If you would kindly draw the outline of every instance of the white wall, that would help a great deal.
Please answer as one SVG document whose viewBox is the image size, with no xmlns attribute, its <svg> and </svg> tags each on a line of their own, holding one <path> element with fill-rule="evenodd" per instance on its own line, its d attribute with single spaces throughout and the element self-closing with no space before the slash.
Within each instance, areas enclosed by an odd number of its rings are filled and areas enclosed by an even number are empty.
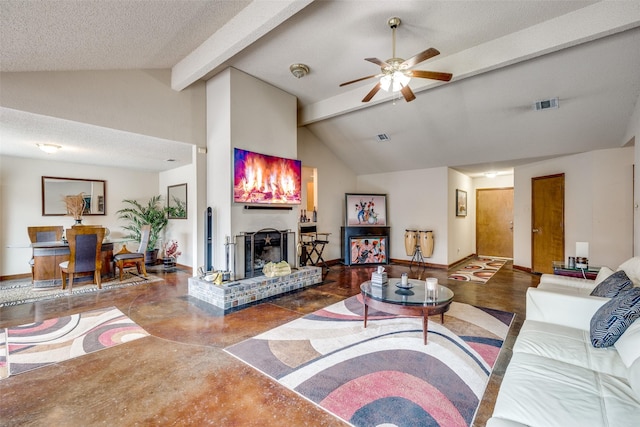
<svg viewBox="0 0 640 427">
<path fill-rule="evenodd" d="M 180 92 L 172 90 L 170 84 L 170 70 L 128 70 L 122 71 L 29 72 L 11 73 L 0 73 L 3 88 L 0 92 L 0 104 L 4 107 L 141 134 L 203 146 L 205 142 L 205 103 L 204 84 L 199 82 Z"/>
<path fill-rule="evenodd" d="M 561 173 L 565 173 L 565 259 L 569 256 L 575 255 L 575 242 L 584 241 L 590 243 L 589 261 L 593 265 L 604 265 L 614 268 L 632 255 L 633 238 L 632 175 L 634 155 L 633 147 L 601 150 L 543 161 L 515 168 L 514 181 L 514 265 L 531 269 L 531 178 Z"/>
<path fill-rule="evenodd" d="M 317 231 L 332 233 L 329 237 L 329 245 L 324 248 L 323 259 L 327 260 L 336 260 L 341 258 L 340 238 L 340 227 L 344 225 L 345 217 L 345 193 L 356 192 L 357 187 L 356 174 L 306 128 L 302 127 L 298 129 L 298 157 L 304 166 L 317 168 L 317 184 L 318 192 L 317 196 L 318 202 L 317 208 L 318 214 Z"/>
<path fill-rule="evenodd" d="M 160 192 L 166 204 L 168 187 L 174 185 L 187 183 L 187 219 L 169 219 L 165 234 L 164 243 L 175 239 L 182 254 L 177 258 L 177 263 L 183 265 L 192 266 L 194 273 L 197 269 L 197 265 L 194 261 L 199 248 L 197 244 L 197 238 L 198 234 L 197 229 L 198 224 L 197 215 L 197 177 L 195 164 L 190 164 L 168 171 L 159 173 L 159 184 Z"/>
<path fill-rule="evenodd" d="M 98 224 L 109 228 L 111 232 L 110 237 L 117 238 L 126 234 L 121 227 L 126 224 L 117 219 L 116 211 L 124 207 L 122 199 L 136 199 L 145 200 L 159 192 L 158 173 L 143 172 L 121 169 L 28 159 L 4 156 L 0 160 L 0 276 L 23 274 L 31 272 L 27 262 L 32 256 L 26 227 L 40 225 L 62 225 L 69 229 L 75 221 L 69 216 L 42 216 L 41 198 L 41 176 L 47 176 L 106 180 L 106 216 L 84 216 L 83 224 Z"/>
<path fill-rule="evenodd" d="M 635 109 L 631 118 L 624 138 L 622 143 L 629 143 L 634 144 L 637 138 L 639 144 L 640 142 L 640 95 L 636 102 Z M 639 257 L 640 253 L 640 184 L 634 186 L 634 255 Z M 635 177 L 634 179 L 636 183 L 640 183 L 639 179 L 640 175 L 640 171 L 638 169 L 640 166 L 640 148 L 636 143 L 634 155 L 636 168 L 634 169 Z"/>
<path fill-rule="evenodd" d="M 452 169 L 448 169 L 447 196 L 447 205 L 448 233 L 447 264 L 452 264 L 461 260 L 475 253 L 476 246 L 475 241 L 475 223 L 476 199 L 473 185 L 473 181 L 470 177 Z M 467 195 L 467 216 L 456 217 L 456 190 L 466 191 Z"/>
<path fill-rule="evenodd" d="M 207 103 L 207 160 L 208 164 L 207 183 L 207 199 L 214 212 L 214 233 L 213 237 L 214 269 L 221 269 L 225 267 L 224 246 L 225 238 L 235 236 L 242 232 L 254 232 L 264 228 L 270 227 L 282 230 L 297 230 L 298 216 L 299 209 L 285 210 L 246 210 L 242 204 L 233 204 L 232 199 L 232 170 L 233 148 L 239 148 L 265 154 L 289 158 L 297 158 L 297 134 L 296 97 L 230 67 L 206 82 Z"/>
<path fill-rule="evenodd" d="M 429 264 L 448 265 L 447 242 L 450 236 L 447 224 L 448 205 L 447 184 L 447 168 L 433 168 L 427 169 L 357 176 L 357 193 L 380 193 L 387 194 L 387 210 L 388 224 L 391 228 L 390 249 L 389 258 L 409 261 L 412 257 L 405 254 L 404 237 L 405 230 L 433 230 L 434 242 L 434 252 L 432 257 L 424 259 Z"/>
</svg>

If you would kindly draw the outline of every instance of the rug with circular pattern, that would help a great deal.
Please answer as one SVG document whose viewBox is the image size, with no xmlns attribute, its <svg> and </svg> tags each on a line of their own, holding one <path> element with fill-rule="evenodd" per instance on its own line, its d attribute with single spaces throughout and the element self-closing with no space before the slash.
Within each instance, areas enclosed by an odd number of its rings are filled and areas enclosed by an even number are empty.
<svg viewBox="0 0 640 427">
<path fill-rule="evenodd" d="M 458 268 L 447 277 L 451 280 L 485 283 L 495 275 L 498 271 L 507 261 L 507 259 L 499 258 L 479 257 L 468 262 L 461 267 Z"/>
<path fill-rule="evenodd" d="M 459 427 L 471 425 L 514 315 L 510 313 L 453 302 L 441 325 L 439 317 L 428 323 L 428 343 L 424 346 L 422 332 L 422 318 L 402 316 L 369 309 L 367 329 L 363 327 L 363 310 L 362 297 L 358 295 L 229 347 L 225 351 L 329 412 L 355 426 L 422 426 Z"/>
</svg>

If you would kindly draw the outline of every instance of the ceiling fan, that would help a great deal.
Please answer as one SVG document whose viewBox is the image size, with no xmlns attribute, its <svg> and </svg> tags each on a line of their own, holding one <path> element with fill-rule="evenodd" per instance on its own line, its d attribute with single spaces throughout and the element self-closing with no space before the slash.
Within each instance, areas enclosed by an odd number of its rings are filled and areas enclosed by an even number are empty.
<svg viewBox="0 0 640 427">
<path fill-rule="evenodd" d="M 407 103 L 415 99 L 415 95 L 408 85 L 409 82 L 412 77 L 432 79 L 444 81 L 450 81 L 453 74 L 433 71 L 413 70 L 410 69 L 416 65 L 441 53 L 436 48 L 430 48 L 406 60 L 396 57 L 395 49 L 396 31 L 401 22 L 400 18 L 396 17 L 391 17 L 387 23 L 392 30 L 393 44 L 392 58 L 382 61 L 377 58 L 365 58 L 365 60 L 373 63 L 381 67 L 381 73 L 360 78 L 340 84 L 340 87 L 372 78 L 380 78 L 380 80 L 366 96 L 362 99 L 362 103 L 370 101 L 380 89 L 395 92 L 400 91 Z"/>
</svg>

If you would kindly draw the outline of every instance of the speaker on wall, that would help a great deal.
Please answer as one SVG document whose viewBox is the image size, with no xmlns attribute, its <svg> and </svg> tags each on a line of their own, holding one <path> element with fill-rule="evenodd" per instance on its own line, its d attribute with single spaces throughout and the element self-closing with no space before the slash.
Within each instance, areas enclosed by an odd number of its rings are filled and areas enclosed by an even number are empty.
<svg viewBox="0 0 640 427">
<path fill-rule="evenodd" d="M 204 253 L 204 263 L 205 271 L 208 272 L 213 270 L 213 231 L 212 212 L 212 208 L 208 207 L 205 211 L 204 232 L 205 230 L 204 246 L 205 244 Z"/>
</svg>

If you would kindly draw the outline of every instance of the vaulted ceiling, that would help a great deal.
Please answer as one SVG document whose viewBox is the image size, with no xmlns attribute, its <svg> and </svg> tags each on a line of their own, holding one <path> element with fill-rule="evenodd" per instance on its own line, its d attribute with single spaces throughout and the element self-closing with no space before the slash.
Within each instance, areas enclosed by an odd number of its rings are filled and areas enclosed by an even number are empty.
<svg viewBox="0 0 640 427">
<path fill-rule="evenodd" d="M 640 3 L 636 1 L 429 1 L 281 0 L 277 1 L 175 0 L 40 2 L 5 0 L 0 1 L 0 72 L 142 69 L 172 69 L 172 87 L 177 91 L 231 66 L 298 97 L 299 124 L 306 127 L 358 174 L 447 166 L 469 173 L 506 169 L 538 159 L 624 145 L 627 127 L 640 93 Z M 410 103 L 381 91 L 367 104 L 360 101 L 377 82 L 374 78 L 340 88 L 340 83 L 379 73 L 381 69 L 363 58 L 389 59 L 392 55 L 391 31 L 386 22 L 392 16 L 400 17 L 396 56 L 406 59 L 432 46 L 441 52 L 413 69 L 449 72 L 454 76 L 450 83 L 413 78 L 410 85 L 417 97 Z M 111 131 L 71 122 L 39 125 L 40 120 L 57 120 L 5 109 L 0 109 L 1 154 L 25 156 L 16 141 L 55 128 L 67 142 L 96 132 L 92 161 L 110 162 L 108 152 L 104 152 L 103 133 Z M 116 139 L 124 150 L 144 150 L 162 143 L 179 160 L 191 156 L 187 144 L 119 132 Z M 558 96 L 560 108 L 534 112 L 533 102 Z M 310 74 L 297 80 L 288 70 L 292 63 L 304 63 L 310 67 Z M 169 168 L 164 159 L 148 159 L 145 169 L 160 170 Z M 385 133 L 390 140 L 380 142 L 375 137 Z"/>
</svg>

